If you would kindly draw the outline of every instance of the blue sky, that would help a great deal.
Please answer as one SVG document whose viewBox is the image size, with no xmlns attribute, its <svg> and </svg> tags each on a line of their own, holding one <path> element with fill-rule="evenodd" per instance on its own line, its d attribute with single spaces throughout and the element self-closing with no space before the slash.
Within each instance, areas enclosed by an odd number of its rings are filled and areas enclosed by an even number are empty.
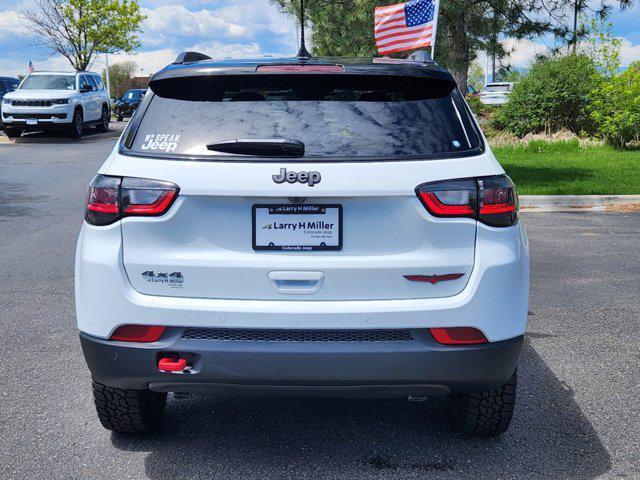
<svg viewBox="0 0 640 480">
<path fill-rule="evenodd" d="M 271 55 L 290 55 L 296 52 L 296 33 L 294 20 L 283 14 L 267 0 L 249 0 L 238 2 L 223 0 L 216 1 L 198 0 L 142 0 L 140 3 L 144 14 L 148 16 L 143 25 L 142 46 L 136 55 L 116 55 L 111 58 L 111 62 L 130 59 L 137 63 L 141 74 L 151 73 L 171 62 L 181 50 L 196 49 L 217 58 Z M 32 0 L 0 0 L 0 75 L 25 74 L 30 59 L 37 69 L 69 69 L 69 63 L 61 57 L 47 58 L 42 48 L 32 46 L 32 39 L 19 14 L 32 5 Z M 612 15 L 611 20 L 614 24 L 614 34 L 623 39 L 622 52 L 623 66 L 640 58 L 640 0 L 636 0 L 636 5 L 625 12 Z M 509 46 L 513 48 L 511 63 L 517 66 L 526 66 L 537 53 L 543 53 L 546 47 L 543 41 L 510 42 Z M 98 72 L 104 67 L 100 58 L 92 68 Z"/>
</svg>

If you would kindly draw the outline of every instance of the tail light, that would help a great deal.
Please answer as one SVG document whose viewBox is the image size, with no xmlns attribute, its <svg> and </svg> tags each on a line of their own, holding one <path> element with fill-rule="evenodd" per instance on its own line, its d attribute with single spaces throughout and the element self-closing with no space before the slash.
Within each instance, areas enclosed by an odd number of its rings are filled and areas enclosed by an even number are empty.
<svg viewBox="0 0 640 480">
<path fill-rule="evenodd" d="M 440 217 L 463 217 L 476 218 L 476 204 L 477 188 L 475 180 L 454 180 L 452 181 L 433 182 L 419 186 L 417 190 L 417 194 L 427 209 L 432 215 Z"/>
<path fill-rule="evenodd" d="M 479 214 L 478 219 L 488 225 L 498 227 L 510 226 L 516 223 L 518 219 L 518 201 L 515 186 L 511 179 L 506 176 L 498 176 L 478 179 L 479 195 Z"/>
<path fill-rule="evenodd" d="M 487 343 L 488 341 L 484 334 L 478 329 L 470 327 L 448 327 L 446 328 L 430 328 L 429 331 L 436 342 L 446 345 L 466 345 Z"/>
<path fill-rule="evenodd" d="M 461 217 L 472 218 L 491 226 L 500 227 L 510 226 L 516 224 L 518 219 L 518 207 L 517 196 L 514 184 L 509 177 L 503 175 L 492 177 L 485 177 L 474 179 L 452 180 L 426 183 L 416 187 L 416 193 L 429 213 L 437 217 Z"/>
<path fill-rule="evenodd" d="M 165 331 L 165 327 L 159 326 L 135 325 L 122 325 L 115 330 L 109 339 L 114 341 L 135 342 L 144 342 L 142 343 L 153 342 L 159 340 Z"/>
<path fill-rule="evenodd" d="M 172 183 L 163 181 L 146 179 L 98 175 L 92 180 L 87 193 L 85 220 L 92 225 L 108 225 L 126 216 L 157 216 L 166 213 L 178 195 L 179 187 Z"/>
</svg>

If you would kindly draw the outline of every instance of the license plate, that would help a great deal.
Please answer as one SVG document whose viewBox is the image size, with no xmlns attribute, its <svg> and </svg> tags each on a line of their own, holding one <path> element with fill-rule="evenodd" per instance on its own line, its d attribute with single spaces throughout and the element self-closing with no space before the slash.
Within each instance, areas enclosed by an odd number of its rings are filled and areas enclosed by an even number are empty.
<svg viewBox="0 0 640 480">
<path fill-rule="evenodd" d="M 342 250 L 342 205 L 310 205 L 306 204 L 296 205 L 288 205 L 253 205 L 253 236 L 252 241 L 254 250 L 308 251 L 319 250 Z"/>
<path fill-rule="evenodd" d="M 26 120 L 26 124 L 29 125 L 36 125 L 38 124 L 38 120 L 34 118 L 27 118 Z"/>
</svg>

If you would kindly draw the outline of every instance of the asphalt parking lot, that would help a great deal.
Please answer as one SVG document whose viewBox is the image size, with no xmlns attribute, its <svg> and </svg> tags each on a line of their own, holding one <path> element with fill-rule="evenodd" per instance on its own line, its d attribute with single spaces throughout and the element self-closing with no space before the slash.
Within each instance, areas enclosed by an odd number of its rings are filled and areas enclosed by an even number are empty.
<svg viewBox="0 0 640 480">
<path fill-rule="evenodd" d="M 640 286 L 638 279 L 640 240 L 640 213 L 540 213 L 524 215 L 532 250 L 532 287 L 528 339 L 521 359 L 517 411 L 510 431 L 500 439 L 478 440 L 451 433 L 442 417 L 442 401 L 437 398 L 418 405 L 403 400 L 227 399 L 203 397 L 169 398 L 163 428 L 140 439 L 114 435 L 99 426 L 92 403 L 89 375 L 82 356 L 75 327 L 73 296 L 73 258 L 77 233 L 81 225 L 85 187 L 114 144 L 113 138 L 96 138 L 79 143 L 48 140 L 32 143 L 0 144 L 0 323 L 3 352 L 0 369 L 0 479 L 47 479 L 314 478 L 376 479 L 419 478 L 512 478 L 545 479 L 640 478 L 640 346 Z"/>
</svg>

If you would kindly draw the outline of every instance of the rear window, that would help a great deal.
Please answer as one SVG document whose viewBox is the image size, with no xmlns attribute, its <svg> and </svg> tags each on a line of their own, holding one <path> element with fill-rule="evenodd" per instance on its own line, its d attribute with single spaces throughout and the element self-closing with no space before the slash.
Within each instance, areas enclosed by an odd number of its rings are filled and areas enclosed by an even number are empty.
<svg viewBox="0 0 640 480">
<path fill-rule="evenodd" d="M 142 93 L 138 90 L 130 90 L 124 94 L 123 99 L 130 100 L 137 100 L 141 98 L 142 97 Z"/>
<path fill-rule="evenodd" d="M 510 85 L 506 84 L 502 84 L 492 85 L 490 84 L 485 87 L 485 92 L 494 93 L 502 93 L 509 92 L 510 90 Z"/>
<path fill-rule="evenodd" d="M 439 80 L 408 77 L 297 75 L 254 75 L 246 77 L 219 77 L 164 80 L 151 85 L 155 94 L 150 101 L 130 146 L 132 152 L 157 156 L 220 157 L 243 159 L 250 155 L 237 155 L 208 149 L 207 145 L 238 140 L 286 139 L 304 143 L 304 159 L 383 159 L 458 154 L 477 148 L 479 140 L 462 101 L 452 84 Z"/>
</svg>

